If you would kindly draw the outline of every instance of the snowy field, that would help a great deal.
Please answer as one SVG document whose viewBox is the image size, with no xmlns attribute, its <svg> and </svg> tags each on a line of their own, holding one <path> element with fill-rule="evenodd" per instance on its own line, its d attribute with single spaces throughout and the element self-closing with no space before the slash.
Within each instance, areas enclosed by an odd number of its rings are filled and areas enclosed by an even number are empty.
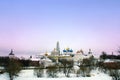
<svg viewBox="0 0 120 80">
<path fill-rule="evenodd" d="M 91 77 L 75 77 L 67 78 L 63 77 L 59 78 L 45 78 L 47 77 L 43 78 L 37 78 L 34 74 L 34 70 L 22 70 L 19 75 L 19 76 L 14 79 L 15 80 L 62 80 L 60 79 L 65 80 L 112 80 L 112 78 L 106 74 L 102 73 L 97 70 L 95 71 L 91 71 Z M 0 75 L 0 80 L 9 80 L 9 78 L 7 74 L 8 73 L 5 73 Z M 58 74 L 61 75 L 63 74 Z"/>
</svg>

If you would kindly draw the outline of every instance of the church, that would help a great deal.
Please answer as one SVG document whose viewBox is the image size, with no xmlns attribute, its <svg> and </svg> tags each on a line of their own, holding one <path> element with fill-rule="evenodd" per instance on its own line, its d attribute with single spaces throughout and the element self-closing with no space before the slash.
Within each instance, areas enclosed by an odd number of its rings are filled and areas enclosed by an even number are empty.
<svg viewBox="0 0 120 80">
<path fill-rule="evenodd" d="M 11 48 L 11 52 L 9 54 L 9 58 L 15 58 L 15 54 L 14 56 L 13 51 Z"/>
</svg>

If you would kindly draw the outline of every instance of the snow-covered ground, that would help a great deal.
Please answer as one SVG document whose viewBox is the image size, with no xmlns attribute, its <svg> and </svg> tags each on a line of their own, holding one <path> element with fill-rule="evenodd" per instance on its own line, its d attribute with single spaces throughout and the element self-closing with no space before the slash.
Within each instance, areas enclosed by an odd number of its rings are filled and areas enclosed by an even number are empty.
<svg viewBox="0 0 120 80">
<path fill-rule="evenodd" d="M 102 73 L 97 70 L 95 70 L 91 71 L 91 77 L 74 77 L 68 78 L 64 77 L 58 78 L 37 78 L 34 74 L 34 70 L 22 70 L 19 75 L 19 76 L 14 79 L 15 80 L 62 80 L 60 79 L 65 80 L 112 80 L 112 79 L 109 75 Z M 6 73 L 0 75 L 0 80 L 9 80 L 8 74 Z M 58 74 L 61 75 L 63 74 Z"/>
</svg>

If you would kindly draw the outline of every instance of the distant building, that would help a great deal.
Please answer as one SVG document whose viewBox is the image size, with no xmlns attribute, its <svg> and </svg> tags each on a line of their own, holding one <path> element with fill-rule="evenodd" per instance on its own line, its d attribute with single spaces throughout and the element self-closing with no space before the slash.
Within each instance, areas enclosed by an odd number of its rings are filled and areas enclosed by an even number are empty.
<svg viewBox="0 0 120 80">
<path fill-rule="evenodd" d="M 9 54 L 9 58 L 15 58 L 15 54 L 14 56 L 13 51 L 11 48 L 11 52 Z"/>
<path fill-rule="evenodd" d="M 55 49 L 51 52 L 51 56 L 59 56 L 60 55 L 59 52 L 60 51 L 58 51 L 54 48 Z"/>
<path fill-rule="evenodd" d="M 82 50 L 78 50 L 74 56 L 73 58 L 75 62 L 77 62 L 82 61 L 85 55 L 84 54 L 83 50 L 81 49 Z"/>
<path fill-rule="evenodd" d="M 74 56 L 73 59 L 76 64 L 79 63 L 84 59 L 89 58 L 93 56 L 90 48 L 89 51 L 87 55 L 85 55 L 82 49 L 80 50 L 78 50 Z"/>
</svg>

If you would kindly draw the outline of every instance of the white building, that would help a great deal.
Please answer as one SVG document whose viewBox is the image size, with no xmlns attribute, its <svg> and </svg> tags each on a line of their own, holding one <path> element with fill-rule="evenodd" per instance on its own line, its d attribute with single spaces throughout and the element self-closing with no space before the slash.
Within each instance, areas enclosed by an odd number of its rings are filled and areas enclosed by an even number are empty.
<svg viewBox="0 0 120 80">
<path fill-rule="evenodd" d="M 89 51 L 87 55 L 84 54 L 83 50 L 81 50 L 77 51 L 73 58 L 75 65 L 80 65 L 80 62 L 84 59 L 89 58 L 93 56 L 90 48 Z"/>
<path fill-rule="evenodd" d="M 77 51 L 73 58 L 74 62 L 81 61 L 83 60 L 84 56 L 84 54 L 82 50 L 78 51 Z"/>
</svg>

